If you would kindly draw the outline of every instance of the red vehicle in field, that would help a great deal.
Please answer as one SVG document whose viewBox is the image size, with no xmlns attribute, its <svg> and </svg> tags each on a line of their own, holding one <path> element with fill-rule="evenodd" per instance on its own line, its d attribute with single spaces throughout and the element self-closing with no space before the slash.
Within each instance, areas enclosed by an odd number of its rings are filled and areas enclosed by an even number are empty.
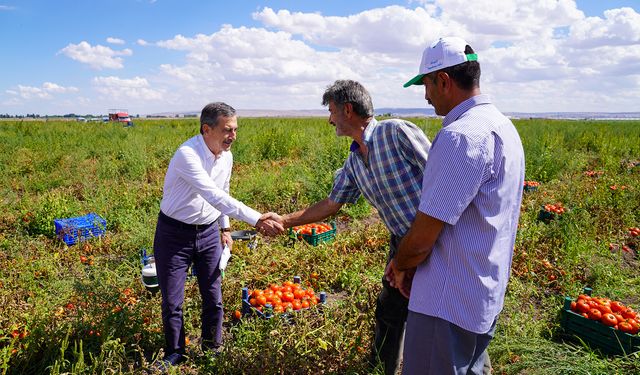
<svg viewBox="0 0 640 375">
<path fill-rule="evenodd" d="M 109 112 L 109 121 L 119 122 L 121 123 L 125 123 L 128 125 L 132 125 L 133 123 L 126 109 L 110 109 Z"/>
</svg>

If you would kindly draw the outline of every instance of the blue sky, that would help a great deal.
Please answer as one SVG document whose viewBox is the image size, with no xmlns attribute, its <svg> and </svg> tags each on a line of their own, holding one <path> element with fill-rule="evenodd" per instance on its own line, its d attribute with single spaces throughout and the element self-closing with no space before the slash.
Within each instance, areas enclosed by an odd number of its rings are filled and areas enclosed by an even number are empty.
<svg viewBox="0 0 640 375">
<path fill-rule="evenodd" d="M 105 113 L 110 108 L 127 108 L 134 114 L 197 110 L 210 101 L 225 101 L 239 109 L 322 109 L 320 102 L 323 89 L 335 79 L 357 79 L 370 90 L 376 107 L 427 107 L 420 87 L 402 89 L 402 84 L 416 73 L 422 49 L 438 36 L 455 35 L 465 38 L 478 52 L 483 72 L 481 87 L 503 111 L 541 112 L 554 111 L 640 111 L 640 1 L 584 1 L 474 0 L 371 1 L 174 1 L 158 0 L 60 1 L 0 0 L 0 32 L 3 48 L 0 81 L 0 113 L 23 114 Z"/>
</svg>

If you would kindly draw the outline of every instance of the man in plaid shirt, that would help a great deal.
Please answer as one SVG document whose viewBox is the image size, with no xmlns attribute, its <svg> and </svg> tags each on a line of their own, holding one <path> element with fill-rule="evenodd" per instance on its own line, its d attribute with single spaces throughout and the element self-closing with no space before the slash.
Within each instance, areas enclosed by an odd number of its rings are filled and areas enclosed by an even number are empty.
<svg viewBox="0 0 640 375">
<path fill-rule="evenodd" d="M 336 129 L 336 136 L 347 136 L 353 139 L 349 155 L 342 168 L 336 172 L 333 189 L 327 198 L 299 211 L 283 216 L 284 228 L 320 221 L 337 213 L 345 203 L 355 203 L 361 194 L 375 208 L 391 233 L 390 246 L 385 275 L 390 276 L 389 260 L 394 257 L 398 244 L 410 227 L 415 217 L 420 198 L 424 167 L 431 144 L 422 130 L 412 123 L 404 120 L 392 119 L 378 122 L 374 117 L 373 105 L 369 93 L 360 83 L 349 80 L 338 80 L 325 90 L 322 104 L 328 107 L 330 114 L 329 121 Z M 382 361 L 386 374 L 395 373 L 401 353 L 408 301 L 382 277 L 383 287 L 377 301 L 375 339 L 372 355 L 372 362 Z"/>
</svg>

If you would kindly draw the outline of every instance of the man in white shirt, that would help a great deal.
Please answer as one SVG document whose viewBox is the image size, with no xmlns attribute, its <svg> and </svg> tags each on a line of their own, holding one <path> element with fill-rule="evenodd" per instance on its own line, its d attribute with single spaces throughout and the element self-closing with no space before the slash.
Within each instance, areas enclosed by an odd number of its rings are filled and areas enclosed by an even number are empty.
<svg viewBox="0 0 640 375">
<path fill-rule="evenodd" d="M 185 333 L 183 321 L 182 306 L 184 298 L 184 286 L 188 268 L 193 262 L 202 299 L 202 349 L 218 349 L 222 343 L 223 310 L 221 288 L 221 273 L 218 267 L 224 245 L 232 246 L 229 224 L 229 216 L 248 223 L 267 235 L 283 234 L 284 229 L 277 221 L 282 219 L 275 213 L 261 214 L 229 195 L 229 183 L 233 160 L 230 150 L 238 128 L 235 109 L 224 103 L 218 102 L 205 105 L 200 118 L 200 134 L 193 137 L 180 146 L 171 160 L 166 174 L 159 216 L 154 241 L 154 253 L 162 299 L 162 316 L 166 345 L 163 366 L 175 365 L 185 360 Z"/>
</svg>

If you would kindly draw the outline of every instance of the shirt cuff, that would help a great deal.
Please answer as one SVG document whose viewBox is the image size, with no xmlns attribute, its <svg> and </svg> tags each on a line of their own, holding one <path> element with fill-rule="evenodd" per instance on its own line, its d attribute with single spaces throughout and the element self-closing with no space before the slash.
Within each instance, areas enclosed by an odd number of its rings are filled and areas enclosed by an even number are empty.
<svg viewBox="0 0 640 375">
<path fill-rule="evenodd" d="M 217 219 L 220 228 L 229 228 L 230 226 L 230 221 L 228 216 L 223 214 Z"/>
</svg>

